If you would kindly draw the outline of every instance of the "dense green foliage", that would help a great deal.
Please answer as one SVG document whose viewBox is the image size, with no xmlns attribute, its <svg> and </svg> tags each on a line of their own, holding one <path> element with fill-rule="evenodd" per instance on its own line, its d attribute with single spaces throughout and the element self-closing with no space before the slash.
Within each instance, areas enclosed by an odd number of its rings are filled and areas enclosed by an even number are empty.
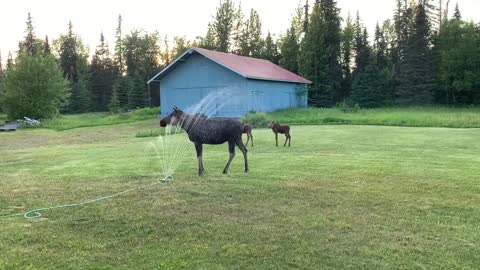
<svg viewBox="0 0 480 270">
<path fill-rule="evenodd" d="M 306 125 L 329 125 L 333 124 L 348 125 L 370 125 L 393 126 L 416 127 L 438 127 L 461 128 L 480 128 L 480 108 L 458 108 L 436 107 L 419 107 L 362 109 L 356 110 L 351 108 L 346 114 L 343 107 L 337 108 L 316 108 L 283 110 L 267 114 L 270 119 L 285 123 Z"/>
<path fill-rule="evenodd" d="M 467 23 L 458 19 L 454 19 L 445 21 L 438 36 L 435 41 L 435 45 L 433 49 L 437 80 L 438 84 L 436 94 L 437 99 L 444 103 L 453 105 L 458 104 L 480 104 L 480 29 L 472 23 Z"/>
<path fill-rule="evenodd" d="M 267 128 L 271 122 L 271 121 L 266 113 L 262 112 L 250 112 L 244 117 L 240 120 L 245 124 L 250 124 L 252 127 L 257 128 Z"/>
<path fill-rule="evenodd" d="M 17 59 L 14 67 L 7 70 L 2 87 L 4 93 L 0 102 L 9 119 L 19 119 L 26 117 L 41 119 L 50 118 L 58 114 L 60 109 L 67 103 L 67 99 L 69 95 L 68 88 L 68 83 L 63 77 L 55 58 L 50 55 L 43 56 L 42 54 L 32 55 L 23 52 Z"/>
<path fill-rule="evenodd" d="M 168 136 L 165 159 L 161 152 L 161 142 L 155 138 L 134 138 L 136 131 L 158 127 L 158 120 L 151 120 L 132 124 L 78 129 L 60 132 L 38 129 L 21 130 L 13 134 L 0 134 L 0 214 L 17 213 L 29 209 L 83 201 L 158 182 L 163 177 L 162 164 L 171 161 L 176 167 L 173 182 L 128 193 L 108 201 L 81 207 L 48 211 L 40 219 L 28 220 L 22 218 L 0 219 L 0 268 L 7 269 L 339 269 L 476 269 L 480 263 L 479 229 L 480 209 L 478 178 L 479 158 L 478 130 L 454 129 L 351 126 L 292 126 L 292 148 L 275 147 L 273 132 L 266 129 L 254 129 L 255 147 L 249 147 L 250 174 L 244 175 L 241 154 L 234 158 L 229 176 L 220 174 L 228 157 L 226 145 L 204 147 L 205 178 L 198 178 L 195 173 L 197 164 L 194 147 L 185 134 Z M 160 156 L 151 146 L 159 146 Z"/>
</svg>

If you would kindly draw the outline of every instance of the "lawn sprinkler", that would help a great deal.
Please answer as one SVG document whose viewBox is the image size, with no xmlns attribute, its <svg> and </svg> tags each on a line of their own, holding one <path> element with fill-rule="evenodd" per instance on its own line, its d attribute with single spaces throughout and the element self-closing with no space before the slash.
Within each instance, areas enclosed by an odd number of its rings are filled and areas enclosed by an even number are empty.
<svg viewBox="0 0 480 270">
<path fill-rule="evenodd" d="M 171 175 L 168 176 L 160 180 L 160 183 L 166 184 L 164 183 L 169 183 L 174 180 L 174 177 Z"/>
</svg>

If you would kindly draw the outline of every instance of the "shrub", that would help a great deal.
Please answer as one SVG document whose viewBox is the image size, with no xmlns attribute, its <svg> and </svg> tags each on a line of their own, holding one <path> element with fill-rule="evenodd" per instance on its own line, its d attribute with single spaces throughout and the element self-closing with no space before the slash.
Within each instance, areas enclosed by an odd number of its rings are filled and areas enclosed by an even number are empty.
<svg viewBox="0 0 480 270">
<path fill-rule="evenodd" d="M 18 119 L 26 116 L 31 118 L 42 119 L 51 118 L 58 114 L 60 108 L 66 104 L 69 94 L 68 82 L 63 78 L 62 73 L 55 58 L 49 55 L 46 56 L 40 55 L 33 56 L 21 54 L 17 59 L 15 66 L 7 70 L 4 83 L 4 95 L 2 98 L 2 106 L 10 119 Z"/>
<path fill-rule="evenodd" d="M 249 124 L 253 127 L 258 128 L 267 128 L 269 124 L 271 121 L 265 112 L 249 112 L 241 121 L 245 124 Z"/>
<path fill-rule="evenodd" d="M 180 128 L 172 128 L 168 134 L 167 133 L 167 129 L 165 128 L 158 128 L 156 129 L 152 129 L 141 131 L 136 133 L 135 137 L 140 138 L 150 137 L 154 137 L 170 135 L 182 133 L 184 131 Z"/>
<path fill-rule="evenodd" d="M 336 107 L 340 110 L 345 113 L 357 113 L 360 109 L 360 107 L 358 103 L 354 103 L 350 100 L 344 100 L 344 101 L 337 103 L 337 105 Z"/>
</svg>

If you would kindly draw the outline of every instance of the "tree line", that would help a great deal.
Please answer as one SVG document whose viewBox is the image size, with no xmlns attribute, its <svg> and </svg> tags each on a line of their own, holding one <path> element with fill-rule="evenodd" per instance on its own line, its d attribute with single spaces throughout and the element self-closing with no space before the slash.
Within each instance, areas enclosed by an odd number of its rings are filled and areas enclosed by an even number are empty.
<svg viewBox="0 0 480 270">
<path fill-rule="evenodd" d="M 102 32 L 99 36 L 99 42 L 90 58 L 87 48 L 79 35 L 75 33 L 73 23 L 69 22 L 67 31 L 51 43 L 47 35 L 44 40 L 36 35 L 32 17 L 28 14 L 24 39 L 19 42 L 17 57 L 13 60 L 12 53 L 8 54 L 7 64 L 4 69 L 0 58 L 0 111 L 8 114 L 10 119 L 26 116 L 40 118 L 47 118 L 52 117 L 60 112 L 67 113 L 99 112 L 104 111 L 119 112 L 158 104 L 158 93 L 151 96 L 146 85 L 146 81 L 188 48 L 190 44 L 185 37 L 174 37 L 174 48 L 170 50 L 168 37 L 161 37 L 158 32 L 150 33 L 140 30 L 133 30 L 126 34 L 122 31 L 122 17 L 118 16 L 118 23 L 113 51 L 109 46 Z"/>
<path fill-rule="evenodd" d="M 256 9 L 245 13 L 240 5 L 231 0 L 220 0 L 212 20 L 208 25 L 206 33 L 190 41 L 183 37 L 174 37 L 172 49 L 168 37 L 161 37 L 158 32 L 150 33 L 136 29 L 125 34 L 122 30 L 122 17 L 118 17 L 114 47 L 112 51 L 102 33 L 92 58 L 80 36 L 75 33 L 72 23 L 68 24 L 67 32 L 50 43 L 48 36 L 43 39 L 36 36 L 32 18 L 28 13 L 24 40 L 20 41 L 16 59 L 9 53 L 5 68 L 0 64 L 0 95 L 1 109 L 11 116 L 49 117 L 59 112 L 76 113 L 95 111 L 111 111 L 116 112 L 153 105 L 158 98 L 158 91 L 149 92 L 145 81 L 192 46 L 268 60 L 312 81 L 308 89 L 309 103 L 313 106 L 358 105 L 364 107 L 373 107 L 395 105 L 422 105 L 429 104 L 470 105 L 480 103 L 480 25 L 463 21 L 457 4 L 454 15 L 450 17 L 443 7 L 436 4 L 436 0 L 419 0 L 415 1 L 395 0 L 396 8 L 392 18 L 377 24 L 372 38 L 363 24 L 359 13 L 354 17 L 341 18 L 336 0 L 317 0 L 313 3 L 302 3 L 294 10 L 290 25 L 284 34 L 277 35 L 262 32 L 262 22 Z M 33 97 L 39 100 L 45 99 L 44 103 L 32 101 Z"/>
<path fill-rule="evenodd" d="M 240 5 L 236 6 L 233 0 L 223 0 L 217 8 L 214 19 L 208 26 L 206 34 L 198 39 L 199 45 L 205 48 L 247 56 L 263 58 L 301 75 L 313 82 L 308 88 L 309 105 L 330 107 L 340 103 L 350 105 L 357 104 L 363 107 L 373 107 L 397 105 L 424 105 L 428 104 L 469 105 L 480 103 L 480 25 L 462 20 L 458 4 L 452 17 L 448 17 L 448 12 L 438 0 L 419 0 L 415 1 L 395 0 L 396 8 L 392 18 L 377 24 L 372 38 L 363 24 L 359 13 L 354 17 L 341 18 L 340 11 L 335 0 L 316 0 L 310 6 L 307 0 L 305 4 L 301 3 L 293 13 L 290 27 L 275 40 L 270 32 L 266 36 L 262 33 L 261 22 L 257 12 L 252 9 L 248 18 L 245 19 Z"/>
</svg>

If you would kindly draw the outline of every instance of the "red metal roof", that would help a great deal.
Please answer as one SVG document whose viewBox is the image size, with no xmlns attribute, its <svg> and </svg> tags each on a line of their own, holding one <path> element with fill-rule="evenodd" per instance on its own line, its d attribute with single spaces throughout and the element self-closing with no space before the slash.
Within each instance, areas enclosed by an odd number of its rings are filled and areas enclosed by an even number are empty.
<svg viewBox="0 0 480 270">
<path fill-rule="evenodd" d="M 247 78 L 253 79 L 279 81 L 301 83 L 309 84 L 312 82 L 279 66 L 272 63 L 270 61 L 237 55 L 214 51 L 194 47 L 193 50 L 199 53 L 221 65 Z"/>
</svg>

